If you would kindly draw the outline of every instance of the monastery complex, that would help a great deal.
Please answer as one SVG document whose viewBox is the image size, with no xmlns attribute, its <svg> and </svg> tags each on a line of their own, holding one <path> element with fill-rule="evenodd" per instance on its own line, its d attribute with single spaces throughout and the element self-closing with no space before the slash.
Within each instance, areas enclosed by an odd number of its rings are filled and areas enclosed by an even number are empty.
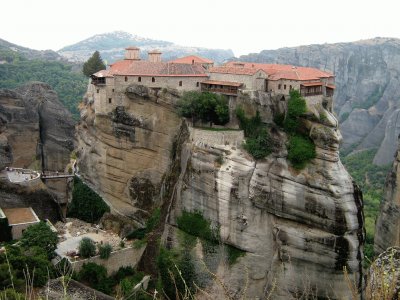
<svg viewBox="0 0 400 300">
<path fill-rule="evenodd" d="M 111 111 L 107 108 L 122 104 L 123 100 L 121 98 L 128 86 L 135 85 L 142 85 L 152 89 L 160 89 L 167 88 L 174 89 L 179 92 L 188 91 L 206 91 L 218 93 L 233 97 L 238 96 L 240 92 L 255 91 L 267 93 L 272 96 L 279 96 L 283 101 L 292 89 L 300 90 L 301 95 L 310 103 L 323 103 L 328 110 L 332 111 L 332 98 L 335 88 L 333 74 L 313 68 L 288 65 L 241 62 L 232 61 L 220 66 L 215 66 L 211 60 L 195 56 L 188 56 L 165 62 L 161 58 L 161 52 L 155 50 L 148 52 L 148 60 L 140 60 L 140 49 L 136 47 L 128 47 L 126 50 L 125 59 L 115 62 L 106 70 L 102 70 L 92 75 L 92 79 L 88 91 L 93 97 L 96 113 Z"/>
</svg>

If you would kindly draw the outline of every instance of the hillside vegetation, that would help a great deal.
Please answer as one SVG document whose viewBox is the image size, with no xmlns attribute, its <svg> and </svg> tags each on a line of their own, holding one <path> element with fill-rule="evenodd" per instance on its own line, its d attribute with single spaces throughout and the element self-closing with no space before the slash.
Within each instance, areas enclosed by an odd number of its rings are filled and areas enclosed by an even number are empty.
<svg viewBox="0 0 400 300">
<path fill-rule="evenodd" d="M 390 169 L 390 165 L 382 166 L 377 166 L 373 164 L 373 159 L 376 153 L 376 148 L 371 150 L 368 150 L 344 157 L 342 157 L 342 161 L 348 171 L 363 192 L 365 224 L 367 234 L 366 238 L 365 255 L 370 259 L 372 259 L 374 255 L 373 251 L 373 247 L 375 228 L 375 224 L 379 211 L 380 203 L 383 195 L 383 191 L 386 177 Z"/>
<path fill-rule="evenodd" d="M 57 93 L 64 106 L 71 111 L 75 119 L 79 118 L 78 104 L 82 98 L 87 86 L 87 80 L 81 72 L 73 70 L 73 65 L 60 61 L 36 59 L 29 60 L 23 55 L 14 51 L 0 48 L 0 61 L 3 62 L 0 66 L 0 88 L 7 88 L 11 89 L 16 88 L 30 81 L 40 81 L 49 84 Z"/>
</svg>

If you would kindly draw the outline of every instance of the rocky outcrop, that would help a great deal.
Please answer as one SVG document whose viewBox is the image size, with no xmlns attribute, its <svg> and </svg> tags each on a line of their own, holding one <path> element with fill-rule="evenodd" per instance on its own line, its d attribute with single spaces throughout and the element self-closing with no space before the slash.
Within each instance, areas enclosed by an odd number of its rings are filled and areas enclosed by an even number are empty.
<svg viewBox="0 0 400 300">
<path fill-rule="evenodd" d="M 28 167 L 36 164 L 35 168 L 40 168 L 42 164 L 46 170 L 63 170 L 69 161 L 70 153 L 73 149 L 74 123 L 70 114 L 62 105 L 59 101 L 56 93 L 47 84 L 35 82 L 23 86 L 15 90 L 0 89 L 0 153 L 5 154 L 0 156 L 0 169 L 11 165 L 17 167 Z"/>
<path fill-rule="evenodd" d="M 384 191 L 384 196 L 382 201 L 379 215 L 376 224 L 374 243 L 374 250 L 376 254 L 378 254 L 384 251 L 389 247 L 394 246 L 400 246 L 400 191 L 398 187 L 400 186 L 400 150 L 398 150 L 392 169 L 387 176 Z"/>
<path fill-rule="evenodd" d="M 110 108 L 110 114 L 96 114 L 90 100 L 81 112 L 82 118 L 77 130 L 78 144 L 79 168 L 82 175 L 86 180 L 108 202 L 114 213 L 129 216 L 134 220 L 142 224 L 149 215 L 149 211 L 159 202 L 164 177 L 172 158 L 173 140 L 178 131 L 181 121 L 175 112 L 172 104 L 178 99 L 167 91 L 149 91 L 145 88 L 134 87 L 127 88 L 126 95 L 122 95 L 123 105 Z M 135 91 L 146 91 L 146 97 L 138 96 Z"/>
<path fill-rule="evenodd" d="M 397 116 L 399 87 L 400 53 L 400 40 L 391 38 L 376 38 L 369 40 L 364 40 L 356 42 L 304 46 L 274 50 L 264 50 L 259 53 L 240 57 L 241 60 L 257 62 L 282 63 L 315 67 L 333 72 L 336 76 L 335 109 L 341 123 L 341 131 L 343 135 L 343 149 L 349 151 L 353 148 L 357 150 L 379 148 L 374 163 L 381 165 L 392 163 L 396 148 L 391 137 L 400 133 L 397 129 Z"/>
<path fill-rule="evenodd" d="M 286 135 L 274 126 L 270 130 L 274 152 L 265 159 L 257 162 L 239 147 L 225 143 L 213 144 L 210 138 L 208 143 L 196 138 L 199 134 L 192 134 L 190 140 L 186 144 L 186 158 L 182 163 L 185 172 L 177 186 L 177 199 L 170 222 L 174 227 L 176 218 L 183 211 L 199 211 L 218 228 L 222 242 L 247 252 L 236 265 L 228 266 L 225 259 L 218 258 L 210 261 L 204 256 L 205 263 L 224 283 L 228 287 L 230 295 L 240 295 L 244 288 L 248 298 L 264 298 L 268 295 L 274 299 L 287 299 L 307 292 L 316 297 L 343 298 L 350 293 L 343 275 L 344 266 L 359 279 L 356 285 L 361 288 L 362 269 L 361 265 L 364 236 L 361 193 L 339 160 L 338 152 L 341 136 L 334 121 L 327 126 L 315 121 L 307 123 L 312 138 L 317 146 L 317 157 L 303 170 L 299 171 L 292 168 L 286 159 Z M 213 295 L 226 292 L 217 288 L 220 284 L 216 283 L 213 287 L 205 289 Z M 177 240 L 175 231 L 170 229 L 168 240 Z M 222 156 L 222 165 L 215 162 Z"/>
<path fill-rule="evenodd" d="M 302 122 L 317 146 L 317 157 L 304 170 L 296 170 L 287 161 L 286 134 L 272 122 L 273 117 L 285 111 L 287 102 L 279 101 L 263 93 L 246 94 L 230 101 L 230 108 L 241 105 L 248 115 L 259 111 L 263 122 L 268 123 L 273 153 L 263 160 L 255 161 L 242 149 L 243 131 L 208 131 L 192 128 L 184 130 L 188 125 L 176 115 L 174 105 L 178 97 L 173 91 L 149 90 L 146 96 L 133 92 L 141 89 L 130 87 L 121 97 L 122 101 L 119 106 L 110 106 L 108 114 L 96 112 L 89 98 L 81 112 L 83 118 L 78 127 L 78 145 L 79 167 L 82 177 L 111 205 L 113 215 L 124 215 L 142 224 L 149 215 L 149 211 L 163 201 L 161 215 L 168 219 L 162 238 L 171 247 L 178 249 L 180 240 L 176 220 L 183 211 L 198 211 L 217 228 L 223 244 L 230 245 L 245 252 L 235 265 L 228 266 L 219 250 L 201 254 L 206 245 L 197 245 L 192 254 L 197 261 L 204 260 L 205 265 L 222 280 L 233 297 L 237 297 L 245 290 L 247 298 L 264 298 L 271 294 L 274 299 L 286 299 L 305 290 L 317 297 L 342 298 L 349 294 L 343 274 L 344 267 L 357 279 L 356 286 L 362 288 L 362 250 L 364 239 L 361 193 L 341 163 L 338 154 L 341 137 L 335 117 L 321 106 L 311 107 Z M 153 262 L 157 246 L 156 239 L 151 236 L 144 256 Z M 203 288 L 218 299 L 223 296 L 211 279 Z M 108 218 L 110 226 L 117 226 L 112 218 Z M 198 263 L 199 272 L 204 263 Z"/>
</svg>

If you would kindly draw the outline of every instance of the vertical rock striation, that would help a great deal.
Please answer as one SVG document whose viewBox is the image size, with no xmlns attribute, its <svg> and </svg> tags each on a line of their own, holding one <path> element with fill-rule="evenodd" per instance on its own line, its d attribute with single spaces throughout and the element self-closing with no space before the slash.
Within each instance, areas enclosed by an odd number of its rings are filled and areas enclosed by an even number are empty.
<svg viewBox="0 0 400 300">
<path fill-rule="evenodd" d="M 385 186 L 383 199 L 381 205 L 380 212 L 376 224 L 376 229 L 374 241 L 374 250 L 376 254 L 380 254 L 388 248 L 392 246 L 400 246 L 400 191 L 398 188 L 400 184 L 400 152 L 398 149 L 393 165 L 392 169 L 387 176 Z"/>
</svg>

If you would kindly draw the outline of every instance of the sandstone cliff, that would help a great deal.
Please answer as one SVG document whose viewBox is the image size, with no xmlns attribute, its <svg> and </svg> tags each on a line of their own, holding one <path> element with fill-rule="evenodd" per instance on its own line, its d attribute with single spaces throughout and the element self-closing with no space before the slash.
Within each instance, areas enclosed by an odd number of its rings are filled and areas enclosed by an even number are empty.
<svg viewBox="0 0 400 300">
<path fill-rule="evenodd" d="M 192 253 L 196 261 L 204 260 L 208 268 L 226 283 L 232 296 L 240 296 L 245 288 L 247 298 L 262 298 L 271 293 L 275 299 L 287 299 L 290 295 L 295 296 L 305 290 L 318 297 L 341 298 L 349 294 L 343 275 L 343 266 L 357 278 L 356 286 L 361 286 L 362 270 L 362 247 L 364 238 L 361 194 L 341 163 L 337 152 L 341 135 L 337 128 L 337 121 L 329 111 L 323 110 L 325 117 L 323 122 L 316 107 L 309 107 L 309 116 L 303 121 L 317 147 L 317 157 L 304 169 L 299 171 L 292 168 L 286 158 L 286 134 L 271 122 L 275 114 L 283 112 L 286 104 L 262 94 L 243 95 L 236 100 L 231 99 L 231 108 L 240 103 L 250 113 L 259 110 L 264 122 L 269 124 L 274 152 L 263 160 L 255 161 L 242 149 L 243 133 L 239 131 L 207 131 L 192 128 L 177 116 L 173 105 L 179 96 L 170 90 L 151 91 L 141 86 L 131 86 L 124 93 L 118 106 L 111 106 L 108 114 L 95 113 L 91 95 L 87 95 L 85 107 L 81 110 L 82 120 L 78 128 L 78 146 L 79 166 L 82 176 L 102 195 L 112 208 L 113 213 L 127 215 L 142 225 L 152 207 L 159 206 L 164 198 L 163 214 L 168 216 L 163 237 L 173 248 L 179 248 L 179 231 L 176 227 L 176 218 L 184 211 L 198 211 L 217 228 L 223 244 L 228 244 L 244 251 L 245 255 L 234 266 L 227 266 L 219 249 L 202 255 L 202 245 L 196 246 Z M 217 298 L 221 296 L 221 290 L 211 281 L 204 288 Z M 201 274 L 202 263 L 198 263 L 197 273 Z M 156 253 L 151 249 L 145 253 L 150 256 Z M 164 197 L 166 192 L 171 197 Z"/>
<path fill-rule="evenodd" d="M 63 170 L 69 161 L 70 153 L 73 149 L 74 125 L 71 115 L 62 105 L 59 101 L 56 93 L 46 83 L 33 82 L 14 90 L 0 89 L 0 154 L 0 170 L 6 166 L 23 167 L 28 167 L 36 163 L 36 168 L 40 168 L 43 160 L 43 165 L 46 170 Z"/>
<path fill-rule="evenodd" d="M 258 54 L 252 54 L 240 57 L 241 60 L 257 62 L 282 63 L 315 67 L 333 72 L 336 76 L 335 109 L 341 124 L 340 128 L 343 135 L 343 149 L 347 151 L 354 149 L 358 150 L 373 148 L 379 148 L 374 160 L 375 164 L 382 165 L 393 162 L 393 156 L 397 148 L 396 140 L 391 138 L 400 134 L 398 117 L 399 101 L 400 40 L 388 38 L 376 38 L 374 39 L 348 43 L 313 45 L 262 51 Z"/>
<path fill-rule="evenodd" d="M 392 246 L 400 246 L 400 192 L 399 188 L 400 182 L 400 151 L 398 149 L 392 169 L 387 176 L 385 185 L 384 194 L 379 215 L 376 224 L 376 228 L 374 242 L 374 250 L 377 255 Z"/>
</svg>

